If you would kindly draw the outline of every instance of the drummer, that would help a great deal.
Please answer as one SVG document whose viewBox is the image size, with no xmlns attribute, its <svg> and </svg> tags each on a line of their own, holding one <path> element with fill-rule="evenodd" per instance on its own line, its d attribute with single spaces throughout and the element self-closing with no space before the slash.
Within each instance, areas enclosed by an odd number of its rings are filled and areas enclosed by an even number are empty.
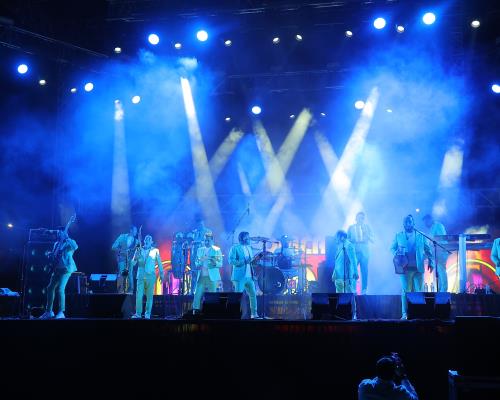
<svg viewBox="0 0 500 400">
<path fill-rule="evenodd" d="M 280 239 L 281 246 L 275 249 L 274 253 L 276 257 L 276 262 L 278 267 L 284 274 L 287 279 L 292 279 L 297 276 L 298 276 L 297 261 L 299 254 L 296 248 L 290 246 L 291 238 L 287 235 L 283 235 Z M 288 290 L 290 291 L 290 287 Z"/>
</svg>

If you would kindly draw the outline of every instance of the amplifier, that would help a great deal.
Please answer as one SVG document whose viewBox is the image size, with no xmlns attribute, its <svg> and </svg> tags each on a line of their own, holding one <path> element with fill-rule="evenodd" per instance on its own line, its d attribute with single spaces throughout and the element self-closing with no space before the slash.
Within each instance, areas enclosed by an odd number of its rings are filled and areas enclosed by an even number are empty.
<svg viewBox="0 0 500 400">
<path fill-rule="evenodd" d="M 58 231 L 56 230 L 44 228 L 37 228 L 35 229 L 30 229 L 29 232 L 29 239 L 27 239 L 31 242 L 54 242 L 58 240 L 57 235 L 58 235 Z"/>
</svg>

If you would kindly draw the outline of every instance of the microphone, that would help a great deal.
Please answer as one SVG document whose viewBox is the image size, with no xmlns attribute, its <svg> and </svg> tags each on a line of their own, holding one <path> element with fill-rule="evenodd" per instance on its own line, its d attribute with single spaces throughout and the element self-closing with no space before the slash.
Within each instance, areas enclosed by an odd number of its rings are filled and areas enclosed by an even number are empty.
<svg viewBox="0 0 500 400">
<path fill-rule="evenodd" d="M 250 206 L 248 202 L 247 204 L 247 213 L 249 216 L 250 212 Z"/>
</svg>

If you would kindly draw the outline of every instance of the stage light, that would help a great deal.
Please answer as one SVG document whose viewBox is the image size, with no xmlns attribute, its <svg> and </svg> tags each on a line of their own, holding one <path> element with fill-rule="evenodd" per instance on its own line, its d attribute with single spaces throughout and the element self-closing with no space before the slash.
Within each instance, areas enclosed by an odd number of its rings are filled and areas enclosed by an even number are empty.
<svg viewBox="0 0 500 400">
<path fill-rule="evenodd" d="M 418 213 L 420 212 L 420 208 L 416 208 L 415 210 L 417 214 Z"/>
<path fill-rule="evenodd" d="M 275 45 L 278 44 L 280 42 L 280 38 L 278 37 L 274 37 L 272 41 L 274 45 L 275 43 Z"/>
<path fill-rule="evenodd" d="M 389 108 L 387 109 L 386 110 L 387 113 L 392 113 L 393 111 L 393 110 Z"/>
<path fill-rule="evenodd" d="M 498 84 L 493 84 L 491 87 L 492 91 L 497 94 L 500 93 L 500 85 Z"/>
<path fill-rule="evenodd" d="M 383 18 L 379 17 L 374 20 L 373 25 L 376 29 L 383 29 L 386 25 L 386 20 Z"/>
<path fill-rule="evenodd" d="M 230 117 L 226 117 L 225 120 L 226 122 L 230 122 L 231 120 L 231 118 Z"/>
<path fill-rule="evenodd" d="M 229 40 L 225 40 L 224 44 L 226 47 L 230 47 L 232 45 L 232 41 L 228 39 Z"/>
<path fill-rule="evenodd" d="M 89 82 L 85 84 L 84 89 L 87 93 L 88 92 L 92 91 L 94 87 L 93 83 Z"/>
<path fill-rule="evenodd" d="M 295 36 L 295 39 L 298 41 L 302 41 L 303 39 L 302 35 L 298 34 Z"/>
<path fill-rule="evenodd" d="M 431 12 L 428 12 L 423 15 L 422 20 L 425 23 L 423 24 L 429 25 L 433 24 L 435 22 L 436 18 L 435 14 Z"/>
<path fill-rule="evenodd" d="M 8 223 L 7 226 L 10 230 L 11 229 L 13 228 L 13 224 L 12 223 Z"/>
<path fill-rule="evenodd" d="M 356 109 L 360 110 L 364 108 L 365 104 L 365 102 L 361 100 L 357 100 L 359 101 L 356 101 L 354 105 Z"/>
<path fill-rule="evenodd" d="M 292 113 L 289 117 L 290 119 L 294 119 L 295 117 L 294 113 L 293 115 Z"/>
<path fill-rule="evenodd" d="M 76 93 L 77 92 L 77 88 L 74 87 L 70 89 L 71 94 L 72 93 Z"/>
<path fill-rule="evenodd" d="M 353 32 L 348 30 L 345 32 L 345 36 L 349 38 L 353 36 Z"/>
<path fill-rule="evenodd" d="M 18 64 L 17 70 L 19 74 L 24 74 L 28 72 L 28 66 L 25 64 L 20 64 L 19 66 Z"/>
<path fill-rule="evenodd" d="M 45 79 L 40 79 L 39 81 L 39 85 L 41 86 L 45 86 L 47 82 L 46 81 Z"/>
<path fill-rule="evenodd" d="M 208 40 L 208 34 L 205 30 L 201 30 L 197 32 L 196 36 L 199 41 L 204 42 Z"/>
<path fill-rule="evenodd" d="M 252 107 L 251 110 L 254 115 L 259 115 L 262 111 L 261 107 L 256 105 Z"/>
<path fill-rule="evenodd" d="M 160 39 L 158 35 L 153 33 L 149 35 L 148 38 L 149 43 L 153 45 L 157 45 L 159 43 Z"/>
<path fill-rule="evenodd" d="M 116 54 L 120 54 L 122 51 L 123 50 L 119 47 L 115 47 L 114 50 L 114 51 Z"/>
<path fill-rule="evenodd" d="M 320 113 L 321 117 L 325 117 L 326 115 L 326 113 L 322 112 Z"/>
<path fill-rule="evenodd" d="M 400 25 L 397 25 L 396 29 L 398 33 L 403 33 L 405 30 L 404 26 Z"/>
<path fill-rule="evenodd" d="M 174 48 L 179 50 L 180 49 L 182 48 L 182 44 L 178 42 L 174 44 Z"/>
<path fill-rule="evenodd" d="M 141 97 L 137 95 L 136 95 L 132 97 L 132 102 L 133 104 L 137 104 L 141 101 Z"/>
<path fill-rule="evenodd" d="M 471 23 L 471 27 L 474 28 L 478 28 L 480 25 L 480 21 L 478 20 L 473 20 Z"/>
</svg>

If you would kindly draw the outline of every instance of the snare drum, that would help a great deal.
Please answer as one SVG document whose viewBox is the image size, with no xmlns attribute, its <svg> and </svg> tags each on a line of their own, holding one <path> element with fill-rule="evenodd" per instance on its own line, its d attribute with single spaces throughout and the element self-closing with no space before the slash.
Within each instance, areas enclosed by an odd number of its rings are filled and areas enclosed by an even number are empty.
<svg viewBox="0 0 500 400">
<path fill-rule="evenodd" d="M 265 252 L 261 252 L 254 257 L 257 259 L 256 266 L 270 268 L 274 268 L 276 265 L 276 257 L 272 252 L 266 251 Z"/>
</svg>

